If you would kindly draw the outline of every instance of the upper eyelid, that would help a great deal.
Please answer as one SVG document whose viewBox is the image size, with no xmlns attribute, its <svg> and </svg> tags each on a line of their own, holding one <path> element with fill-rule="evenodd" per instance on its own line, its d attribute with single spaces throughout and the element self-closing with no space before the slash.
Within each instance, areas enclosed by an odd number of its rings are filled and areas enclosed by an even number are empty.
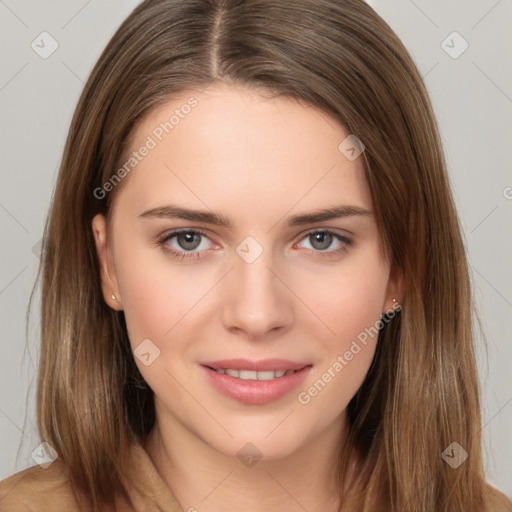
<svg viewBox="0 0 512 512">
<path fill-rule="evenodd" d="M 333 228 L 323 228 L 312 228 L 304 231 L 295 236 L 304 238 L 305 236 L 317 233 L 323 233 L 321 232 L 331 233 L 338 236 L 346 238 L 352 238 L 353 234 L 345 230 L 340 230 Z"/>
</svg>

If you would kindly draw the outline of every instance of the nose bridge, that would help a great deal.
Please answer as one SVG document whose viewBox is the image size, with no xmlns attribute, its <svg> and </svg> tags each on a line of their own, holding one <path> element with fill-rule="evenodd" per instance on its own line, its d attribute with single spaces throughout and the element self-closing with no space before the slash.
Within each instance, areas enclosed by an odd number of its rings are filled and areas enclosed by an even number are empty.
<svg viewBox="0 0 512 512">
<path fill-rule="evenodd" d="M 255 337 L 260 337 L 270 330 L 289 325 L 293 317 L 290 300 L 282 283 L 276 277 L 275 263 L 271 250 L 265 250 L 253 237 L 249 237 L 237 247 L 233 263 L 233 269 L 230 273 L 225 300 L 223 307 L 223 319 L 226 328 L 231 329 L 237 328 L 245 331 L 248 336 Z"/>
</svg>

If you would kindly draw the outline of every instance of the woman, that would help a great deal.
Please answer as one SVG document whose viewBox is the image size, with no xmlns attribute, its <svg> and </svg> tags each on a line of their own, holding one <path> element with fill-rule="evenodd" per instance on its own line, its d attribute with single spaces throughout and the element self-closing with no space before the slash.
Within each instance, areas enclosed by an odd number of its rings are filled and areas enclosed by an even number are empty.
<svg viewBox="0 0 512 512">
<path fill-rule="evenodd" d="M 407 51 L 387 25 L 362 0 L 303 0 L 291 2 L 264 0 L 148 0 L 139 5 L 112 38 L 89 78 L 73 119 L 44 236 L 42 263 L 42 345 L 37 398 L 39 431 L 50 461 L 12 476 L 0 484 L 0 510 L 60 510 L 215 511 L 220 510 L 397 511 L 512 511 L 508 498 L 485 482 L 481 456 L 480 407 L 471 323 L 472 306 L 466 258 L 437 128 L 425 87 Z"/>
</svg>

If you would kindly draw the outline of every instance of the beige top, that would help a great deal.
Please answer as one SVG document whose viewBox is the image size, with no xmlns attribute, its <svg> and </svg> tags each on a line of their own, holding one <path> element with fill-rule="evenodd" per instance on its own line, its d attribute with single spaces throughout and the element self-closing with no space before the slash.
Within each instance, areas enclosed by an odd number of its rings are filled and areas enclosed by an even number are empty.
<svg viewBox="0 0 512 512">
<path fill-rule="evenodd" d="M 88 512 L 81 509 L 76 497 L 73 492 L 66 473 L 64 464 L 58 459 L 45 469 L 39 466 L 34 466 L 15 474 L 0 482 L 0 512 Z M 152 462 L 148 454 L 140 444 L 133 444 L 131 452 L 132 460 L 130 478 L 134 485 L 128 489 L 128 493 L 135 507 L 135 512 L 182 512 L 178 504 Z M 488 485 L 488 490 L 492 498 L 492 512 L 512 512 L 512 502 L 502 493 Z M 119 512 L 134 512 L 125 502 L 117 501 L 116 505 Z M 367 497 L 368 510 L 378 510 L 379 506 Z M 346 502 L 342 510 L 347 512 L 354 510 L 351 504 Z"/>
<path fill-rule="evenodd" d="M 72 489 L 64 464 L 58 459 L 45 469 L 37 465 L 17 473 L 0 482 L 0 512 L 90 512 L 86 509 L 82 509 Z M 148 454 L 140 444 L 136 443 L 132 447 L 131 451 L 132 463 L 129 468 L 131 485 L 127 490 L 137 512 L 182 512 L 167 486 L 160 476 Z M 118 500 L 115 505 L 120 512 L 131 512 L 134 510 L 123 500 Z"/>
</svg>

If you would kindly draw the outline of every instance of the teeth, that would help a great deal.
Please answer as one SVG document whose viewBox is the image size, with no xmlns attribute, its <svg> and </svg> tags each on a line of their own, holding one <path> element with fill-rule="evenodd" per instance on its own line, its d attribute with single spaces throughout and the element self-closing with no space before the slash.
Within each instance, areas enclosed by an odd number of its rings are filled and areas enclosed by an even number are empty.
<svg viewBox="0 0 512 512">
<path fill-rule="evenodd" d="M 224 374 L 237 378 L 244 380 L 253 380 L 266 381 L 271 380 L 295 373 L 296 370 L 292 370 L 266 371 L 253 371 L 247 370 L 225 369 L 214 369 L 217 373 Z"/>
<path fill-rule="evenodd" d="M 277 377 L 281 377 L 280 373 L 282 373 L 283 372 L 265 371 L 258 371 L 260 372 L 256 372 L 257 376 L 257 380 L 271 380 Z"/>
<path fill-rule="evenodd" d="M 257 372 L 255 371 L 241 370 L 239 372 L 239 378 L 243 380 L 257 380 Z"/>
</svg>

